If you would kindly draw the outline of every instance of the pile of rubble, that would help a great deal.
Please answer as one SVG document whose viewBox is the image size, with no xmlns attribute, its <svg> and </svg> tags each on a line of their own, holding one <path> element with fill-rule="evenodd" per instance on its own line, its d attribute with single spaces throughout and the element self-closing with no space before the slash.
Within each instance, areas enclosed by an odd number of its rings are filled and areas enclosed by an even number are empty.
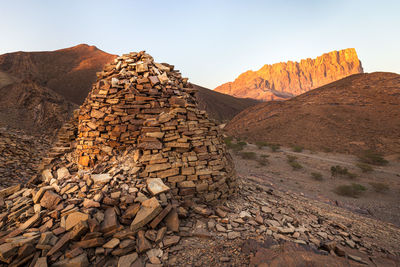
<svg viewBox="0 0 400 267">
<path fill-rule="evenodd" d="M 223 140 L 215 123 L 209 120 L 204 112 L 197 109 L 194 92 L 189 85 L 171 65 L 154 63 L 151 56 L 142 52 L 129 54 L 118 58 L 98 75 L 98 80 L 79 112 L 79 121 L 71 120 L 59 134 L 59 140 L 44 163 L 41 184 L 23 187 L 16 186 L 0 191 L 0 204 L 2 211 L 0 215 L 0 260 L 12 266 L 28 265 L 33 266 L 67 266 L 110 265 L 129 266 L 139 257 L 156 266 L 162 264 L 169 247 L 179 242 L 179 218 L 188 216 L 190 206 L 202 210 L 201 202 L 210 203 L 227 197 L 235 192 L 236 182 L 232 160 L 226 150 Z"/>
<path fill-rule="evenodd" d="M 0 127 L 0 188 L 2 188 L 26 182 L 30 179 L 32 175 L 36 175 L 40 164 L 40 159 L 50 146 L 50 139 L 43 136 L 36 136 L 30 135 L 20 130 L 8 128 Z"/>
</svg>

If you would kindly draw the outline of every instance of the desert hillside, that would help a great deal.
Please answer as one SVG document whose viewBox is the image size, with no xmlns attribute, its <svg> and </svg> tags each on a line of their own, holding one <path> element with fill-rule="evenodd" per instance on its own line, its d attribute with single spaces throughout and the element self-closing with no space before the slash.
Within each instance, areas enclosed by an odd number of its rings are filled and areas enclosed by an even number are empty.
<svg viewBox="0 0 400 267">
<path fill-rule="evenodd" d="M 208 114 L 214 119 L 220 122 L 228 121 L 240 112 L 249 107 L 255 105 L 260 102 L 254 99 L 246 98 L 239 98 L 235 97 L 225 94 L 221 93 L 193 84 L 194 88 L 198 89 L 196 96 L 200 108 L 207 111 Z"/>
<path fill-rule="evenodd" d="M 271 65 L 265 65 L 257 71 L 247 71 L 243 73 L 234 81 L 223 84 L 214 89 L 216 91 L 238 97 L 245 98 L 252 98 L 266 101 L 273 100 L 287 99 L 353 74 L 362 73 L 363 69 L 360 61 L 354 48 L 350 48 L 342 50 L 326 53 L 314 59 L 307 58 L 298 62 L 291 61 L 278 63 Z"/>
<path fill-rule="evenodd" d="M 8 80 L 19 80 L 27 78 L 33 79 L 41 86 L 49 88 L 66 98 L 67 100 L 76 104 L 81 104 L 86 96 L 92 83 L 96 78 L 96 72 L 100 70 L 104 64 L 115 58 L 117 56 L 100 51 L 97 47 L 83 44 L 72 47 L 53 51 L 35 52 L 17 52 L 0 55 L 0 72 L 3 72 L 3 76 L 8 75 Z"/>
<path fill-rule="evenodd" d="M 41 86 L 36 82 L 27 78 L 19 82 L 15 82 L 0 88 L 0 93 L 2 96 L 0 100 L 0 125 L 25 130 L 29 132 L 53 134 L 54 130 L 58 129 L 69 117 L 73 110 L 79 106 L 67 100 L 62 96 L 47 87 Z"/>
<path fill-rule="evenodd" d="M 400 153 L 400 75 L 393 73 L 376 72 L 368 74 L 357 74 L 329 84 L 296 97 L 290 100 L 282 102 L 275 101 L 259 104 L 243 111 L 230 121 L 225 128 L 228 134 L 254 141 L 264 141 L 288 146 L 300 145 L 310 149 L 352 153 L 370 149 L 388 154 Z"/>
</svg>

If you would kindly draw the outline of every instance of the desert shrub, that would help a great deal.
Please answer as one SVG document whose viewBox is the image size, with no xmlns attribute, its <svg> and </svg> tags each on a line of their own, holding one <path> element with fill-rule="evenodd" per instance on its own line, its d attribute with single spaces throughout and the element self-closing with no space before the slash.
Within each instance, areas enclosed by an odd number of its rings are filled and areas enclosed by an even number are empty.
<svg viewBox="0 0 400 267">
<path fill-rule="evenodd" d="M 363 185 L 354 183 L 350 185 L 343 185 L 337 186 L 334 190 L 335 193 L 339 195 L 350 197 L 357 198 L 361 195 L 362 192 L 366 191 L 366 189 Z"/>
<path fill-rule="evenodd" d="M 261 148 L 266 147 L 268 146 L 268 143 L 263 141 L 258 141 L 255 143 L 259 149 L 263 149 Z"/>
<path fill-rule="evenodd" d="M 247 144 L 247 143 L 243 141 L 239 141 L 235 143 L 234 144 L 233 139 L 232 137 L 228 137 L 224 139 L 225 145 L 226 143 L 227 148 L 233 150 L 235 152 L 237 152 L 243 150 L 244 146 L 248 145 Z"/>
<path fill-rule="evenodd" d="M 389 186 L 383 183 L 377 182 L 371 182 L 369 183 L 375 191 L 376 192 L 381 193 L 389 190 Z"/>
<path fill-rule="evenodd" d="M 291 155 L 287 155 L 287 160 L 288 164 L 292 167 L 293 170 L 298 170 L 303 168 L 303 166 L 299 163 L 296 161 L 297 157 Z"/>
<path fill-rule="evenodd" d="M 248 143 L 244 141 L 240 141 L 236 144 L 238 144 L 242 146 L 246 146 L 247 144 Z"/>
<path fill-rule="evenodd" d="M 385 159 L 383 157 L 380 153 L 375 152 L 371 150 L 366 150 L 368 151 L 364 151 L 360 156 L 359 154 L 359 160 L 363 163 L 383 166 L 388 164 L 388 161 Z"/>
<path fill-rule="evenodd" d="M 244 146 L 241 145 L 236 143 L 232 143 L 229 147 L 231 149 L 235 152 L 237 152 L 243 150 Z"/>
<path fill-rule="evenodd" d="M 224 137 L 224 141 L 226 145 L 228 145 L 232 144 L 233 138 L 234 137 L 229 136 L 225 138 Z"/>
<path fill-rule="evenodd" d="M 364 163 L 357 163 L 356 166 L 360 168 L 363 173 L 372 172 L 374 170 L 372 166 L 368 164 Z"/>
<path fill-rule="evenodd" d="M 311 176 L 312 178 L 317 181 L 322 181 L 323 179 L 323 177 L 321 173 L 313 172 L 312 171 Z"/>
<path fill-rule="evenodd" d="M 279 150 L 280 149 L 280 145 L 278 144 L 269 144 L 269 146 L 273 152 L 275 152 Z"/>
<path fill-rule="evenodd" d="M 239 155 L 244 159 L 251 160 L 255 160 L 257 157 L 255 152 L 240 152 Z"/>
<path fill-rule="evenodd" d="M 337 165 L 335 166 L 331 166 L 331 175 L 334 177 L 341 176 L 345 176 L 351 179 L 352 179 L 356 178 L 356 174 L 349 172 L 347 168 Z"/>
<path fill-rule="evenodd" d="M 292 147 L 292 150 L 295 152 L 302 152 L 303 151 L 303 147 L 298 145 L 296 145 Z"/>
</svg>

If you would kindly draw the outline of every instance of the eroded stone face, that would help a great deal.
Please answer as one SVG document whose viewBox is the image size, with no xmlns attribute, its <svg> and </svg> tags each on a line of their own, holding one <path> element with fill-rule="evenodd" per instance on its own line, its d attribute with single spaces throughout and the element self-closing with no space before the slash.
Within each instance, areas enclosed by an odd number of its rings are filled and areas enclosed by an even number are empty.
<svg viewBox="0 0 400 267">
<path fill-rule="evenodd" d="M 235 176 L 232 160 L 227 152 L 219 129 L 215 123 L 209 120 L 205 112 L 198 109 L 194 95 L 195 91 L 172 65 L 155 63 L 150 55 L 141 52 L 127 54 L 115 59 L 114 63 L 105 66 L 104 70 L 98 74 L 97 80 L 79 112 L 78 134 L 76 152 L 78 166 L 82 169 L 89 169 L 99 163 L 106 162 L 113 156 L 124 151 L 135 151 L 134 160 L 127 165 L 138 173 L 128 179 L 142 178 L 152 182 L 149 189 L 154 196 L 167 189 L 155 188 L 163 183 L 178 199 L 190 199 L 194 197 L 206 201 L 225 198 L 235 190 Z M 92 176 L 95 183 L 102 181 L 104 174 Z M 151 179 L 162 179 L 157 184 Z"/>
</svg>

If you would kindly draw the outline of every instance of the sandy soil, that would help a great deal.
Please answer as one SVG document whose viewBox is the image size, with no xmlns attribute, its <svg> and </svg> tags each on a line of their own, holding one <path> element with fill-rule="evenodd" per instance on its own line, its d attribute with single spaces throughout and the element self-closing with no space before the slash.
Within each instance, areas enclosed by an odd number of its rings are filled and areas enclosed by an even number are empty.
<svg viewBox="0 0 400 267">
<path fill-rule="evenodd" d="M 306 150 L 298 153 L 289 148 L 282 147 L 277 152 L 272 152 L 270 148 L 266 147 L 260 149 L 256 146 L 252 144 L 247 144 L 242 152 L 252 152 L 256 153 L 258 159 L 262 155 L 267 155 L 268 162 L 266 166 L 262 166 L 255 159 L 243 159 L 239 154 L 231 152 L 235 162 L 237 172 L 241 175 L 263 181 L 267 184 L 281 190 L 296 192 L 310 198 L 318 200 L 338 206 L 343 207 L 363 215 L 385 221 L 400 226 L 400 161 L 398 157 L 390 157 L 388 166 L 373 166 L 374 170 L 372 172 L 364 173 L 355 165 L 359 162 L 356 156 L 332 153 L 315 152 Z M 334 190 L 337 186 L 344 185 L 349 185 L 353 183 L 360 184 L 367 188 L 358 198 L 342 196 L 335 193 Z M 356 174 L 356 178 L 350 178 L 346 176 L 332 177 L 330 168 L 337 165 L 347 168 L 350 173 Z M 295 170 L 289 165 L 287 157 L 289 155 L 297 157 L 296 161 L 303 167 L 299 170 Z M 370 183 L 382 183 L 389 188 L 381 192 L 376 192 L 374 188 Z M 312 178 L 312 172 L 319 173 L 323 176 L 321 181 Z"/>
</svg>

